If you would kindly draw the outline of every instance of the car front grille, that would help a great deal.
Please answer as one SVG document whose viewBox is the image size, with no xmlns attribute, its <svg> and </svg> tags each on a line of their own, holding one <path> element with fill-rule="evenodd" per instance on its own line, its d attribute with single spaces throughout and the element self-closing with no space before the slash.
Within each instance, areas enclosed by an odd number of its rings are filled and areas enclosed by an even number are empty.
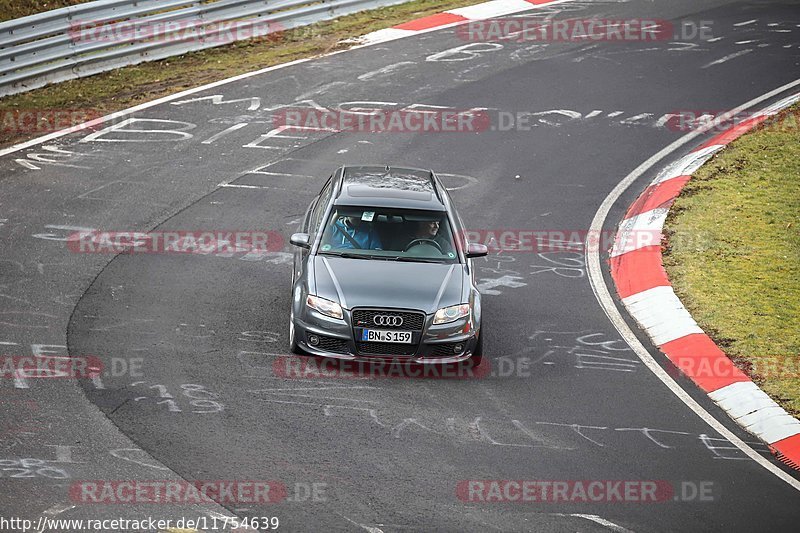
<svg viewBox="0 0 800 533">
<path fill-rule="evenodd" d="M 352 314 L 353 326 L 358 327 L 401 330 L 408 331 L 422 331 L 425 321 L 425 314 L 421 312 L 401 311 L 389 309 L 355 309 Z M 379 315 L 396 317 L 400 317 L 404 320 L 400 326 L 391 326 L 375 325 L 374 318 Z"/>
<path fill-rule="evenodd" d="M 393 330 L 410 331 L 414 333 L 421 333 L 424 327 L 426 316 L 423 312 L 405 311 L 393 309 L 354 309 L 352 313 L 353 328 L 363 328 Z M 356 344 L 359 354 L 381 356 L 413 356 L 417 351 L 418 343 L 409 344 L 357 341 Z M 378 315 L 402 318 L 402 324 L 398 326 L 390 325 L 376 325 L 374 319 Z M 417 339 L 421 336 L 415 335 Z"/>
</svg>

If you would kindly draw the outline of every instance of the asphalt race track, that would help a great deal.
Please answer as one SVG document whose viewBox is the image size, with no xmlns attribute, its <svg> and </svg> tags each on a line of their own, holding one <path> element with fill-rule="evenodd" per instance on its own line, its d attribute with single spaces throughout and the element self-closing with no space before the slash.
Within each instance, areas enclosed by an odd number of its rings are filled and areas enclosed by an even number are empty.
<svg viewBox="0 0 800 533">
<path fill-rule="evenodd" d="M 429 167 L 443 174 L 466 225 L 477 230 L 586 231 L 606 194 L 640 163 L 686 133 L 657 122 L 660 117 L 683 110 L 721 111 L 732 108 L 799 78 L 800 8 L 797 2 L 651 1 L 573 1 L 535 11 L 554 17 L 641 18 L 711 22 L 713 40 L 634 42 L 529 42 L 469 43 L 452 28 L 348 51 L 261 74 L 136 112 L 136 122 L 71 135 L 1 157 L 0 167 L 0 348 L 7 354 L 45 353 L 99 358 L 106 372 L 98 379 L 0 380 L 0 464 L 31 472 L 20 480 L 4 468 L 0 481 L 4 514 L 35 519 L 46 511 L 60 518 L 278 516 L 285 531 L 789 531 L 800 520 L 800 493 L 727 442 L 668 390 L 624 343 L 597 302 L 586 275 L 584 249 L 495 253 L 477 263 L 484 304 L 485 348 L 492 369 L 475 379 L 370 379 L 281 376 L 276 362 L 286 355 L 293 255 L 287 240 L 313 197 L 337 165 L 373 163 Z M 269 135 L 275 110 L 318 106 L 329 108 L 488 109 L 494 127 L 482 132 L 421 133 L 298 132 Z M 78 504 L 70 496 L 71 485 L 86 480 L 177 480 L 270 480 L 286 486 L 288 499 L 275 504 L 173 505 Z M 266 230 L 280 232 L 286 246 L 269 254 L 84 254 L 71 252 L 65 241 L 72 232 L 85 231 Z M 464 502 L 457 493 L 460 481 L 527 480 L 657 480 L 679 487 L 709 487 L 706 498 L 680 492 L 661 502 Z M 738 428 L 688 381 L 672 374 L 713 415 L 783 471 L 800 476 L 773 458 L 765 446 Z M 641 178 L 613 208 L 606 229 L 610 232 L 651 177 Z M 523 127 L 498 127 L 499 115 L 528 117 Z"/>
</svg>

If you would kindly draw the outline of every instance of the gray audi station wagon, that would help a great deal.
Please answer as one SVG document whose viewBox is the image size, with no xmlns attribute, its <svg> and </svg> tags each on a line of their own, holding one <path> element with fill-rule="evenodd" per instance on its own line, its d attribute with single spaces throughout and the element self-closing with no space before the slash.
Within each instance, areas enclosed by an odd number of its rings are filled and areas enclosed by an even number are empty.
<svg viewBox="0 0 800 533">
<path fill-rule="evenodd" d="M 290 323 L 290 347 L 293 352 L 350 360 L 392 359 L 425 364 L 454 363 L 464 361 L 479 365 L 482 356 L 481 299 L 475 284 L 472 258 L 488 255 L 486 245 L 466 242 L 464 226 L 454 207 L 448 192 L 434 172 L 427 170 L 382 166 L 344 166 L 335 172 L 309 206 L 298 232 L 291 236 L 291 243 L 297 247 L 294 258 Z"/>
</svg>

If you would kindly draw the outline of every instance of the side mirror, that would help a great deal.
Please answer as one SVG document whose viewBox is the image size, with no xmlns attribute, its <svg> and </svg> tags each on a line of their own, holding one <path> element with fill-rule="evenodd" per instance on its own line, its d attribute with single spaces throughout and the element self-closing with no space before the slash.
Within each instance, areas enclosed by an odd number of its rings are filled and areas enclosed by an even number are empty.
<svg viewBox="0 0 800 533">
<path fill-rule="evenodd" d="M 308 249 L 311 247 L 310 240 L 310 235 L 306 233 L 296 233 L 291 236 L 290 241 L 291 245 L 297 246 L 301 248 Z"/>
<path fill-rule="evenodd" d="M 466 255 L 467 258 L 472 258 L 483 257 L 488 255 L 488 249 L 486 245 L 475 243 L 468 243 Z"/>
</svg>

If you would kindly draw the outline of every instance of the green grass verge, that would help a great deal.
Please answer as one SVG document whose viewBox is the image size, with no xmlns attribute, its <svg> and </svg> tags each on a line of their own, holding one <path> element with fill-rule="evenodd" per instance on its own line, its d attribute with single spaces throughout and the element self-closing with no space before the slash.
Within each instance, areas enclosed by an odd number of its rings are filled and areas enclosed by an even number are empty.
<svg viewBox="0 0 800 533">
<path fill-rule="evenodd" d="M 689 182 L 671 210 L 667 220 L 668 243 L 665 255 L 665 266 L 676 292 L 699 324 L 747 374 L 790 413 L 800 414 L 800 135 L 798 106 L 784 113 L 776 120 L 738 139 L 700 169 Z"/>
<path fill-rule="evenodd" d="M 479 3 L 481 0 L 417 0 L 395 6 L 362 12 L 328 21 L 266 37 L 245 41 L 162 60 L 127 67 L 81 79 L 72 80 L 0 99 L 0 116 L 9 116 L 8 111 L 25 110 L 83 110 L 88 115 L 106 114 L 197 86 L 273 65 L 322 54 L 351 46 L 341 41 L 445 10 Z M 0 146 L 5 146 L 43 134 L 42 132 L 21 132 L 4 126 L 0 131 Z"/>
<path fill-rule="evenodd" d="M 40 0 L 0 0 L 0 22 L 6 21 L 43 12 L 86 2 L 91 0 L 48 0 L 44 1 Z"/>
</svg>

